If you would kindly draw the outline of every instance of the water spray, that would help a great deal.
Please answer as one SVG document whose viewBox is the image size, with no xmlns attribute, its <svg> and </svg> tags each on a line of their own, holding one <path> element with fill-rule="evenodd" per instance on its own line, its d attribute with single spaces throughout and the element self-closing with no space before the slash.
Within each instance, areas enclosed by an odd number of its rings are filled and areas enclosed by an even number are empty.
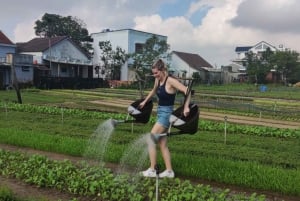
<svg viewBox="0 0 300 201">
<path fill-rule="evenodd" d="M 156 177 L 156 201 L 158 201 L 158 196 L 159 192 L 158 194 L 159 179 L 159 165 L 157 164 L 155 165 Z"/>
</svg>

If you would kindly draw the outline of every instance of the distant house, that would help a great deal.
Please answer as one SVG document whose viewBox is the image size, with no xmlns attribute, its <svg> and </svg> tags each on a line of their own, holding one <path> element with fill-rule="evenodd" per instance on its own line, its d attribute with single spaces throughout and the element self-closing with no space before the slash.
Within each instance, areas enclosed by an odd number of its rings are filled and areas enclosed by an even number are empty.
<svg viewBox="0 0 300 201">
<path fill-rule="evenodd" d="M 225 85 L 226 84 L 234 82 L 243 82 L 247 81 L 247 75 L 246 68 L 243 66 L 237 63 L 231 63 L 230 65 L 226 66 L 222 66 L 221 69 L 221 73 L 222 81 Z"/>
<path fill-rule="evenodd" d="M 232 82 L 236 81 L 238 82 L 242 82 L 247 80 L 247 53 L 252 53 L 258 57 L 260 57 L 264 51 L 265 52 L 268 49 L 273 52 L 279 51 L 283 51 L 284 49 L 282 45 L 281 44 L 278 48 L 264 41 L 262 41 L 253 46 L 239 46 L 235 48 L 236 58 L 233 59 L 231 64 L 229 66 L 223 67 L 224 77 L 224 82 Z M 276 73 L 272 72 L 268 72 L 267 79 L 271 81 L 275 79 L 274 76 Z"/>
<path fill-rule="evenodd" d="M 13 79 L 15 75 L 15 79 L 11 81 L 13 82 L 16 81 L 20 86 L 21 87 L 33 86 L 34 84 L 34 70 L 32 61 L 34 56 L 25 54 L 20 54 L 16 53 L 12 54 L 8 53 L 10 54 L 7 54 L 7 62 L 11 65 L 12 69 L 12 73 L 11 75 Z"/>
<path fill-rule="evenodd" d="M 233 62 L 241 65 L 245 65 L 245 63 L 247 60 L 246 54 L 250 52 L 251 52 L 254 54 L 259 56 L 269 48 L 272 52 L 278 51 L 278 48 L 264 41 L 262 41 L 253 46 L 239 46 L 235 48 L 236 57 L 233 61 Z"/>
<path fill-rule="evenodd" d="M 77 76 L 79 77 L 86 78 L 91 77 L 91 69 L 89 69 L 92 65 L 91 61 L 88 57 L 77 45 L 72 42 L 72 40 L 65 36 L 58 36 L 60 37 L 46 38 L 35 38 L 31 40 L 26 43 L 17 43 L 17 49 L 18 53 L 28 54 L 33 55 L 33 64 L 41 64 L 45 65 L 50 68 L 51 76 L 56 77 L 73 77 Z"/>
<path fill-rule="evenodd" d="M 216 73 L 219 74 L 220 70 L 213 68 L 213 66 L 200 56 L 201 55 L 189 53 L 176 51 L 172 51 L 171 56 L 171 63 L 170 70 L 174 76 L 186 78 L 192 78 L 194 73 L 199 73 L 201 81 L 205 83 L 210 82 L 212 82 L 216 80 L 219 80 L 220 75 L 215 75 Z"/>
<path fill-rule="evenodd" d="M 93 63 L 94 70 L 93 76 L 103 78 L 109 77 L 109 72 L 106 71 L 100 58 L 101 56 L 101 51 L 99 46 L 99 42 L 106 41 L 110 41 L 113 49 L 115 50 L 117 46 L 123 49 L 127 53 L 134 53 L 140 51 L 143 47 L 146 41 L 154 35 L 158 37 L 160 41 L 161 40 L 167 41 L 167 37 L 165 36 L 155 34 L 131 29 L 111 30 L 107 29 L 97 33 L 92 33 L 91 36 L 93 39 L 93 50 L 94 48 Z M 121 68 L 119 80 L 124 81 L 130 81 L 135 80 L 135 73 L 131 68 L 133 61 L 127 61 Z M 103 69 L 98 72 L 97 68 Z M 104 73 L 98 73 L 102 71 Z"/>
<path fill-rule="evenodd" d="M 50 84 L 53 86 L 46 86 L 52 88 L 63 87 L 69 88 L 76 84 L 76 80 L 69 78 L 88 79 L 93 79 L 93 73 L 92 62 L 82 49 L 75 44 L 72 40 L 65 36 L 58 36 L 60 37 L 44 38 L 35 38 L 25 43 L 17 43 L 17 52 L 24 54 L 33 55 L 32 63 L 34 64 L 35 74 L 35 82 L 38 86 L 46 84 L 48 85 Z M 48 83 L 44 83 L 47 81 L 52 80 Z"/>
<path fill-rule="evenodd" d="M 7 61 L 7 54 L 14 54 L 15 52 L 16 46 L 0 29 L 0 89 L 4 89 L 11 85 L 11 63 L 10 65 Z"/>
</svg>

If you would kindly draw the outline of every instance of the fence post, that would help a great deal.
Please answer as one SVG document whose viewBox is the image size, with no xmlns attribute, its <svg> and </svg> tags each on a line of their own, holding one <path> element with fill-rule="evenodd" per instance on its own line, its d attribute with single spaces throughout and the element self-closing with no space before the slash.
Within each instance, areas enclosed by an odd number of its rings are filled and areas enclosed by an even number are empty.
<svg viewBox="0 0 300 201">
<path fill-rule="evenodd" d="M 227 136 L 227 118 L 229 117 L 225 116 L 224 119 L 224 142 L 225 146 L 226 144 L 227 138 L 226 140 Z"/>
<path fill-rule="evenodd" d="M 262 113 L 260 110 L 259 121 L 261 121 Z"/>
</svg>

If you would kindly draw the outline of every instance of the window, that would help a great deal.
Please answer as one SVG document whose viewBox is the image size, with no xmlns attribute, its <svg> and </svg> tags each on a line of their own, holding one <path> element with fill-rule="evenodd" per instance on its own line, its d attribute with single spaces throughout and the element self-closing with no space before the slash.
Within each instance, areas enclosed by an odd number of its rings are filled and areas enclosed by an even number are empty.
<svg viewBox="0 0 300 201">
<path fill-rule="evenodd" d="M 22 71 L 25 72 L 26 72 L 30 71 L 29 66 L 22 66 Z"/>
<path fill-rule="evenodd" d="M 67 68 L 65 67 L 61 67 L 61 71 L 62 73 L 66 73 L 67 72 Z"/>
<path fill-rule="evenodd" d="M 144 44 L 140 43 L 136 43 L 135 46 L 135 53 L 142 53 Z"/>
</svg>

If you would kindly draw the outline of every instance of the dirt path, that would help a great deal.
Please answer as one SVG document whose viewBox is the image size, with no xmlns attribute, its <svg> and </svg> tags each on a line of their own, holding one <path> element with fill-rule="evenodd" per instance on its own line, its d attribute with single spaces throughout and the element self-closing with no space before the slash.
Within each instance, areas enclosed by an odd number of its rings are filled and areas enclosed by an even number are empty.
<svg viewBox="0 0 300 201">
<path fill-rule="evenodd" d="M 200 111 L 200 119 L 223 121 L 225 116 L 227 117 L 227 122 L 250 125 L 267 126 L 269 127 L 280 128 L 300 129 L 300 122 L 288 121 L 270 119 L 253 117 L 240 116 L 236 115 L 229 114 L 225 114 L 213 112 L 204 111 Z M 92 102 L 100 105 L 117 107 L 122 108 L 126 111 L 126 109 L 132 102 L 133 101 L 123 99 L 120 99 L 116 100 L 110 100 L 92 101 Z M 156 111 L 155 105 L 153 111 Z"/>
<path fill-rule="evenodd" d="M 39 198 L 48 201 L 57 201 L 59 200 L 64 201 L 68 201 L 75 197 L 79 201 L 89 201 L 89 199 L 85 197 L 77 197 L 68 193 L 60 192 L 54 189 L 46 188 L 39 188 L 32 185 L 25 184 L 25 183 L 16 179 L 6 178 L 0 175 L 0 184 L 8 187 L 13 190 L 15 194 L 19 197 L 24 198 Z M 280 195 L 282 194 L 266 191 L 260 191 L 253 189 L 245 188 L 237 186 L 224 184 L 220 183 L 197 179 L 197 180 L 190 178 L 180 178 L 183 179 L 187 179 L 194 183 L 201 183 L 205 185 L 209 185 L 213 188 L 226 189 L 230 189 L 231 193 L 245 193 L 249 195 L 255 192 L 258 194 L 262 194 L 266 195 L 268 201 L 299 201 L 299 197 Z M 23 148 L 4 144 L 0 144 L 0 149 L 12 151 L 17 151 L 28 154 L 37 154 L 45 156 L 49 158 L 49 159 L 61 161 L 67 159 L 75 163 L 85 159 L 81 157 L 75 157 L 67 155 L 31 149 L 32 148 Z M 118 164 L 107 163 L 106 167 L 111 169 L 112 171 L 116 171 L 118 167 Z M 88 161 L 93 165 L 94 161 Z"/>
</svg>

